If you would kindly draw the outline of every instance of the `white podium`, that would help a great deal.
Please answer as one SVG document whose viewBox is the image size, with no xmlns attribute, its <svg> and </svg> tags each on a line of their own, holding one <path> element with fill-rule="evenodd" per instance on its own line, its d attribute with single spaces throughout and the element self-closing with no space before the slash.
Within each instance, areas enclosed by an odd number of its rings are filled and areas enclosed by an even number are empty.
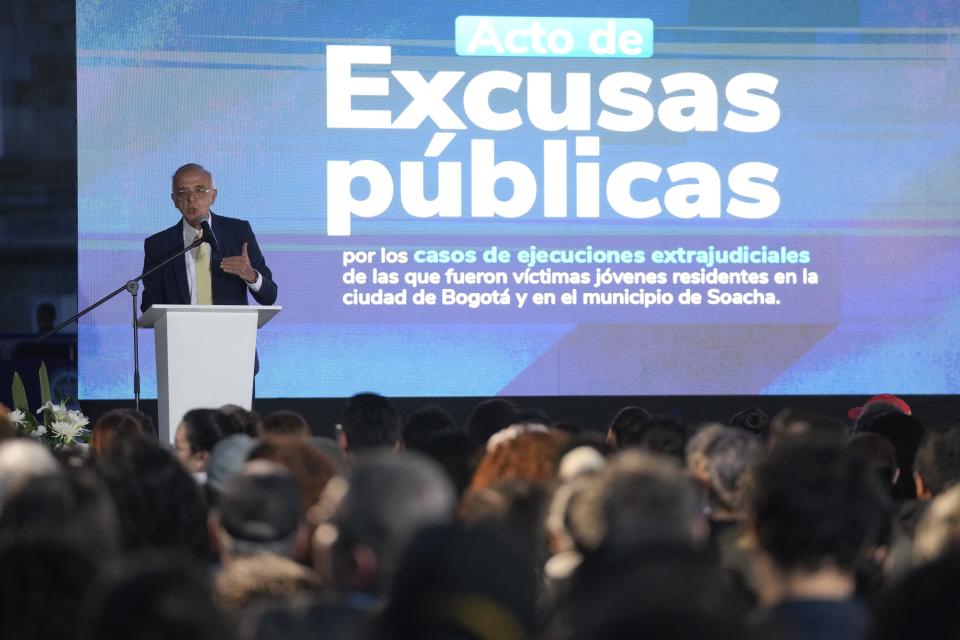
<svg viewBox="0 0 960 640">
<path fill-rule="evenodd" d="M 173 443 L 177 427 L 186 411 L 196 408 L 215 408 L 230 403 L 250 410 L 253 390 L 256 332 L 281 310 L 279 306 L 217 305 L 153 305 L 137 321 L 140 327 L 155 329 L 159 438 L 161 443 Z"/>
</svg>

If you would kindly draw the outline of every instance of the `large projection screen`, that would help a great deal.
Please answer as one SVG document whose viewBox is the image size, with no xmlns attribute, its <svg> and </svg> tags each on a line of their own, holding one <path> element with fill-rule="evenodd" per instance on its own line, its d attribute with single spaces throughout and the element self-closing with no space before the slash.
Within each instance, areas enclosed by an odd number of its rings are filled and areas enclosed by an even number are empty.
<svg viewBox="0 0 960 640">
<path fill-rule="evenodd" d="M 950 394 L 960 392 L 960 9 L 953 3 L 904 0 L 798 0 L 787 2 L 527 2 L 230 0 L 77 0 L 79 300 L 81 308 L 141 272 L 144 238 L 179 222 L 170 196 L 172 171 L 186 162 L 201 163 L 216 176 L 216 213 L 250 221 L 278 287 L 283 313 L 259 334 L 258 397 L 342 397 L 367 389 L 394 396 L 782 394 Z M 80 321 L 79 395 L 87 400 L 129 396 L 132 353 L 129 300 L 118 298 Z M 142 333 L 143 395 L 156 395 L 152 336 Z"/>
</svg>

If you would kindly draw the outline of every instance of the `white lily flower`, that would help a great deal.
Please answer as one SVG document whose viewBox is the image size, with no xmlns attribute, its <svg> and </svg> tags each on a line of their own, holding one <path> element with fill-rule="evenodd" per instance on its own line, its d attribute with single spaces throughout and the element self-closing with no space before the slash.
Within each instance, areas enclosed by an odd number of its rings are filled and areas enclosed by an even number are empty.
<svg viewBox="0 0 960 640">
<path fill-rule="evenodd" d="M 56 438 L 65 444 L 72 443 L 76 438 L 84 433 L 83 427 L 77 424 L 63 421 L 56 421 L 51 426 L 51 430 Z"/>
<path fill-rule="evenodd" d="M 13 410 L 8 414 L 8 418 L 14 425 L 19 426 L 26 426 L 26 415 L 22 411 L 18 410 Z"/>
<path fill-rule="evenodd" d="M 79 411 L 68 411 L 66 417 L 67 421 L 84 429 L 90 423 L 89 419 Z"/>
<path fill-rule="evenodd" d="M 59 404 L 55 404 L 50 401 L 48 401 L 36 411 L 38 414 L 42 414 L 46 410 L 52 411 L 55 421 L 64 421 L 67 417 L 68 411 L 64 403 Z"/>
</svg>

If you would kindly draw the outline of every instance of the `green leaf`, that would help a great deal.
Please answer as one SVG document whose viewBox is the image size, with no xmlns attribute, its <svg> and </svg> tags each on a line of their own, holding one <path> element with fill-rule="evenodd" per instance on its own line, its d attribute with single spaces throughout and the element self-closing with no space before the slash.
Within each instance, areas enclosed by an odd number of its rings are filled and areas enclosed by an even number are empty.
<svg viewBox="0 0 960 640">
<path fill-rule="evenodd" d="M 20 410 L 26 414 L 32 414 L 32 412 L 27 401 L 25 389 L 21 378 L 18 373 L 15 372 L 13 377 L 12 390 L 12 398 L 14 409 Z"/>
<path fill-rule="evenodd" d="M 52 400 L 49 379 L 47 369 L 45 363 L 42 362 L 39 371 L 40 394 L 41 406 Z M 44 425 L 48 428 L 53 424 L 53 418 L 51 412 L 44 412 Z"/>
<path fill-rule="evenodd" d="M 45 363 L 43 361 L 39 370 L 41 405 L 49 401 L 52 401 L 50 384 L 47 369 Z"/>
<path fill-rule="evenodd" d="M 12 388 L 12 399 L 14 408 L 20 411 L 24 414 L 27 425 L 23 430 L 29 432 L 36 430 L 38 423 L 32 410 L 30 409 L 25 390 L 22 380 L 18 373 L 14 373 Z"/>
</svg>

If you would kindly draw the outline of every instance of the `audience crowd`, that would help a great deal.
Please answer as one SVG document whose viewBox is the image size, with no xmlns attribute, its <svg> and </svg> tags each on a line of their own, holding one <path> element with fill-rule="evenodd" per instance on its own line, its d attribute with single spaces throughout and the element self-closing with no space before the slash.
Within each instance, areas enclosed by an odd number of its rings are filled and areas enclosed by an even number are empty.
<svg viewBox="0 0 960 640">
<path fill-rule="evenodd" d="M 0 414 L 0 639 L 76 640 L 415 640 L 571 640 L 747 638 L 790 640 L 960 638 L 960 608 L 953 604 L 960 573 L 960 421 L 924 426 L 899 397 L 878 395 L 840 419 L 786 409 L 771 417 L 752 407 L 716 424 L 691 425 L 675 415 L 654 415 L 640 407 L 625 407 L 599 432 L 497 398 L 479 403 L 461 425 L 442 406 L 424 406 L 404 418 L 384 396 L 362 392 L 346 402 L 334 439 L 314 437 L 305 417 L 288 410 L 261 417 L 239 407 L 197 408 L 184 415 L 171 446 L 161 445 L 148 415 L 115 409 L 97 419 L 89 446 L 54 450 L 20 436 Z"/>
</svg>

